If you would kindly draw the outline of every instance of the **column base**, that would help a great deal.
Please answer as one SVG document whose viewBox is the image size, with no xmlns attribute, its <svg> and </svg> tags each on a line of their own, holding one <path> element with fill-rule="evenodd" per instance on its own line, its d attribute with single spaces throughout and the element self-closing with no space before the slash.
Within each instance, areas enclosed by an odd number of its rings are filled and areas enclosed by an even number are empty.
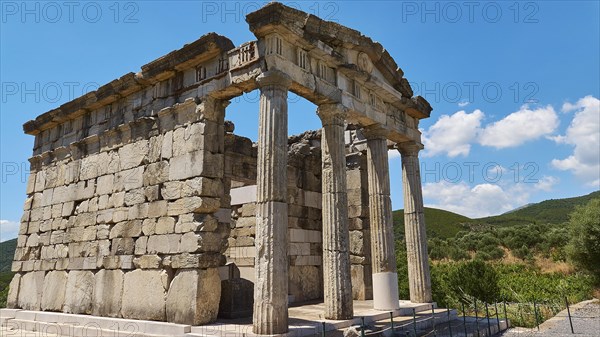
<svg viewBox="0 0 600 337">
<path fill-rule="evenodd" d="M 399 309 L 398 279 L 397 273 L 391 272 L 385 272 L 383 273 L 376 273 L 372 275 L 373 283 L 373 301 L 374 309 L 386 311 Z"/>
</svg>

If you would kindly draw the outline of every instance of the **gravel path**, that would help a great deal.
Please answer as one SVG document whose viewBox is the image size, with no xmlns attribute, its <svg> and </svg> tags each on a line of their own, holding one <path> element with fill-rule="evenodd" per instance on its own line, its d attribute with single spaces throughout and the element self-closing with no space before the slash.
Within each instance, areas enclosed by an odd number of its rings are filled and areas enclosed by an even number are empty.
<svg viewBox="0 0 600 337">
<path fill-rule="evenodd" d="M 567 313 L 565 309 L 556 316 L 540 325 L 540 332 L 535 329 L 516 328 L 508 330 L 499 336 L 508 337 L 546 336 L 557 337 L 569 337 L 573 336 L 584 337 L 600 337 L 600 301 L 596 300 L 581 302 L 571 307 L 571 313 L 575 335 L 572 335 Z"/>
</svg>

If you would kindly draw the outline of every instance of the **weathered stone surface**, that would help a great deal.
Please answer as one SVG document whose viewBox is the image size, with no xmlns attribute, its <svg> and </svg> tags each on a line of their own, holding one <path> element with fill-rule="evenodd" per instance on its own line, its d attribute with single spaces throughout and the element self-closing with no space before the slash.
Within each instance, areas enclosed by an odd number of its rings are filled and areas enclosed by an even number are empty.
<svg viewBox="0 0 600 337">
<path fill-rule="evenodd" d="M 214 154 L 208 151 L 202 150 L 198 151 L 190 152 L 171 158 L 169 169 L 169 180 L 181 180 L 201 176 L 215 178 L 220 178 L 223 174 L 223 154 Z"/>
<path fill-rule="evenodd" d="M 142 255 L 144 256 L 134 258 L 133 261 L 135 267 L 141 269 L 159 269 L 161 266 L 162 259 L 157 255 Z"/>
<path fill-rule="evenodd" d="M 261 92 L 260 99 L 258 153 L 257 166 L 257 191 L 256 236 L 257 244 L 255 298 L 253 317 L 253 332 L 257 334 L 275 334 L 287 332 L 288 328 L 287 301 L 288 293 L 287 230 L 287 145 L 287 91 L 292 82 L 286 75 L 275 71 L 263 74 L 258 78 Z"/>
<path fill-rule="evenodd" d="M 156 234 L 169 234 L 174 233 L 175 227 L 175 219 L 172 217 L 162 217 L 157 220 L 156 229 Z"/>
<path fill-rule="evenodd" d="M 221 235 L 218 233 L 208 232 L 204 232 L 200 234 L 197 234 L 193 232 L 188 232 L 181 237 L 180 246 L 180 251 L 192 253 L 197 252 L 221 252 L 222 242 Z"/>
<path fill-rule="evenodd" d="M 166 319 L 165 309 L 166 297 L 169 286 L 169 276 L 167 272 L 163 270 L 142 270 L 138 269 L 125 274 L 124 279 L 123 295 L 121 313 L 123 318 L 139 319 L 146 320 L 157 320 L 161 321 Z"/>
<path fill-rule="evenodd" d="M 206 197 L 188 197 L 182 198 L 168 204 L 168 210 L 167 215 L 171 216 L 175 216 L 188 213 L 212 213 L 218 210 L 220 203 L 218 199 Z"/>
<path fill-rule="evenodd" d="M 124 146 L 119 149 L 120 165 L 121 170 L 125 170 L 141 165 L 146 158 L 148 154 L 148 140 L 141 140 Z"/>
<path fill-rule="evenodd" d="M 330 104 L 319 106 L 318 113 L 323 125 L 322 134 L 322 188 L 323 240 L 323 271 L 324 285 L 325 318 L 337 320 L 350 319 L 354 316 L 350 271 L 347 195 L 345 144 L 344 139 L 344 119 L 345 115 L 344 108 L 340 105 Z"/>
<path fill-rule="evenodd" d="M 120 313 L 123 293 L 123 280 L 124 272 L 121 270 L 106 270 L 104 269 L 95 274 L 95 284 L 92 308 L 92 314 L 98 316 L 119 317 Z"/>
<path fill-rule="evenodd" d="M 109 239 L 127 237 L 137 237 L 141 235 L 142 229 L 142 220 L 130 220 L 128 221 L 120 222 L 113 226 L 112 230 L 111 228 Z"/>
<path fill-rule="evenodd" d="M 28 310 L 40 310 L 42 298 L 44 282 L 45 272 L 41 271 L 32 272 L 26 273 L 21 277 L 20 285 L 18 293 L 18 306 L 23 309 Z"/>
<path fill-rule="evenodd" d="M 294 296 L 294 301 L 299 302 L 317 299 L 322 297 L 323 293 L 322 273 L 320 272 L 320 268 L 316 266 L 290 266 L 289 271 L 289 293 Z"/>
<path fill-rule="evenodd" d="M 41 306 L 42 310 L 53 311 L 62 311 L 65 302 L 66 288 L 68 276 L 68 273 L 64 271 L 50 271 L 45 277 Z"/>
<path fill-rule="evenodd" d="M 411 301 L 421 303 L 432 302 L 431 282 L 427 251 L 427 242 L 423 204 L 418 154 L 420 147 L 414 146 L 405 146 L 400 148 L 402 164 L 405 217 L 405 230 L 407 250 L 407 261 L 408 265 L 410 297 Z"/>
<path fill-rule="evenodd" d="M 67 313 L 82 314 L 92 314 L 92 303 L 95 283 L 94 274 L 90 271 L 81 271 L 73 270 L 69 272 L 66 288 L 65 305 L 64 303 L 63 311 Z"/>
<path fill-rule="evenodd" d="M 19 299 L 20 283 L 22 276 L 21 274 L 15 274 L 9 285 L 9 289 L 7 297 L 7 308 L 9 308 L 13 309 L 18 307 L 19 305 L 18 301 Z"/>
<path fill-rule="evenodd" d="M 219 308 L 219 304 L 221 293 L 221 281 L 216 267 L 204 270 L 179 270 L 176 274 L 170 286 L 166 302 L 166 308 L 167 320 L 171 322 L 194 325 L 206 324 L 216 320 Z"/>
<path fill-rule="evenodd" d="M 179 252 L 179 244 L 181 235 L 177 234 L 168 234 L 166 235 L 154 235 L 149 237 L 147 245 L 147 252 L 150 254 L 171 254 Z"/>
</svg>

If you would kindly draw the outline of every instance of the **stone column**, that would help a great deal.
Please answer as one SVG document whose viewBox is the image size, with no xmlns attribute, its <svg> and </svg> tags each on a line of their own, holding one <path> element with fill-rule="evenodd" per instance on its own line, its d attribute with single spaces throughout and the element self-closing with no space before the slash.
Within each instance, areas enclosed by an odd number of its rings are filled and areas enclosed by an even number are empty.
<svg viewBox="0 0 600 337">
<path fill-rule="evenodd" d="M 367 159 L 370 225 L 371 241 L 371 255 L 373 278 L 373 290 L 374 310 L 390 310 L 399 309 L 398 282 L 394 243 L 394 234 L 390 194 L 390 184 L 387 142 L 384 130 L 380 129 L 369 129 L 364 132 L 367 139 Z"/>
<path fill-rule="evenodd" d="M 343 106 L 338 104 L 319 105 L 318 114 L 323 124 L 321 141 L 322 155 L 322 204 L 323 264 L 324 286 L 325 318 L 335 320 L 353 319 L 353 304 L 349 248 L 348 206 L 346 174 L 346 162 L 344 132 L 345 110 Z"/>
<path fill-rule="evenodd" d="M 409 282 L 410 298 L 411 302 L 420 303 L 428 303 L 432 301 L 430 273 L 428 258 L 427 242 L 424 216 L 422 192 L 418 154 L 421 147 L 419 144 L 412 143 L 410 144 L 399 144 L 399 150 L 401 154 L 402 162 L 402 172 L 404 203 L 405 237 L 407 250 L 408 272 Z"/>
<path fill-rule="evenodd" d="M 287 94 L 291 81 L 288 76 L 278 71 L 268 71 L 256 78 L 260 89 L 260 106 L 257 168 L 256 249 L 255 267 L 256 277 L 254 296 L 253 331 L 257 334 L 280 334 L 288 332 L 288 259 L 287 176 L 287 133 L 288 127 Z"/>
</svg>

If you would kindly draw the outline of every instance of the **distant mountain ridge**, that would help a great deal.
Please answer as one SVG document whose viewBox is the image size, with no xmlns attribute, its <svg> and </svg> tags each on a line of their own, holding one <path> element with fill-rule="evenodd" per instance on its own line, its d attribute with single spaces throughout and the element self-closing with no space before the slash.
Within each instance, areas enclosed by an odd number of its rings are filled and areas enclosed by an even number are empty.
<svg viewBox="0 0 600 337">
<path fill-rule="evenodd" d="M 558 199 L 551 199 L 536 203 L 532 203 L 518 208 L 500 215 L 473 219 L 456 213 L 440 209 L 425 207 L 424 213 L 428 236 L 433 237 L 448 238 L 452 237 L 461 230 L 467 230 L 477 225 L 510 226 L 526 223 L 551 224 L 559 224 L 568 221 L 569 214 L 575 210 L 575 207 L 588 203 L 591 199 L 600 198 L 600 191 L 596 191 L 589 194 L 577 197 Z M 398 238 L 403 237 L 404 225 L 403 210 L 401 209 L 393 212 L 396 236 Z"/>
</svg>

